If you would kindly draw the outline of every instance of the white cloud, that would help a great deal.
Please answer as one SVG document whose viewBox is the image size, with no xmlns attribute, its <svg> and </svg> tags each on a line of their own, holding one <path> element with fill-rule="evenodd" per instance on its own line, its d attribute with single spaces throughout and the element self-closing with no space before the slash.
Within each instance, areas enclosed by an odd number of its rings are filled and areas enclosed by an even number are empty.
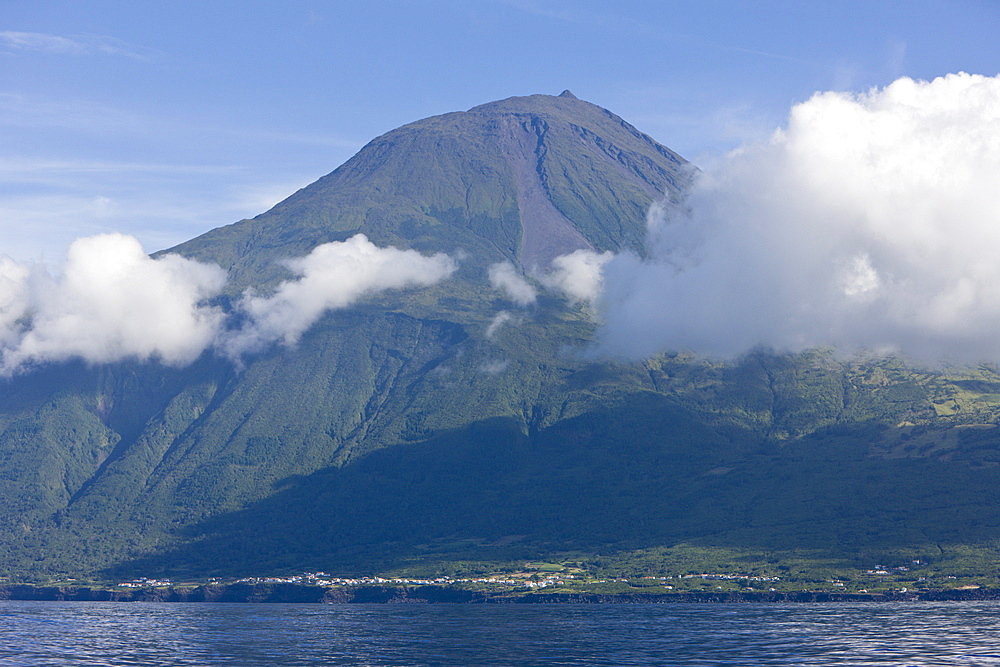
<svg viewBox="0 0 1000 667">
<path fill-rule="evenodd" d="M 287 261 L 286 266 L 300 277 L 295 280 L 283 282 L 272 296 L 245 295 L 241 305 L 249 320 L 244 328 L 229 335 L 221 344 L 228 355 L 237 357 L 277 341 L 290 345 L 295 344 L 304 331 L 329 310 L 347 307 L 364 296 L 387 290 L 415 286 L 428 286 L 444 279 L 456 270 L 457 263 L 445 254 L 425 256 L 416 251 L 377 247 L 361 233 L 343 242 L 332 242 L 318 246 L 307 256 Z"/>
<path fill-rule="evenodd" d="M 74 35 L 72 38 L 58 35 L 44 33 L 12 31 L 0 31 L 0 49 L 13 53 L 27 53 L 32 52 L 59 55 L 77 55 L 100 54 L 122 56 L 138 59 L 146 59 L 155 53 L 147 49 L 138 49 L 128 46 L 113 38 L 97 35 Z"/>
<path fill-rule="evenodd" d="M 59 54 L 67 54 L 74 55 L 84 53 L 88 50 L 85 44 L 65 37 L 48 34 L 30 32 L 2 31 L 0 35 L 0 46 L 11 51 L 32 51 Z"/>
<path fill-rule="evenodd" d="M 505 359 L 493 360 L 481 363 L 478 367 L 479 371 L 488 375 L 497 375 L 507 370 L 510 364 L 509 360 Z"/>
<path fill-rule="evenodd" d="M 547 288 L 560 291 L 578 301 L 596 302 L 601 292 L 603 267 L 615 256 L 612 252 L 597 253 L 586 249 L 580 249 L 568 254 L 556 257 L 552 262 L 548 273 L 540 277 L 540 280 Z"/>
<path fill-rule="evenodd" d="M 488 275 L 491 285 L 496 289 L 503 291 L 512 302 L 519 306 L 524 307 L 531 305 L 536 301 L 537 295 L 535 288 L 528 283 L 524 277 L 520 275 L 511 262 L 501 262 L 489 266 Z"/>
<path fill-rule="evenodd" d="M 32 364 L 80 358 L 90 363 L 104 363 L 124 359 L 157 360 L 174 366 L 189 363 L 210 346 L 221 329 L 224 316 L 220 309 L 204 305 L 205 300 L 221 292 L 226 278 L 221 268 L 170 255 L 157 259 L 149 258 L 135 238 L 117 233 L 79 239 L 71 245 L 62 274 L 52 278 L 40 265 L 31 269 L 5 258 L 0 263 L 0 342 L 3 346 L 1 370 L 8 375 Z"/>
<path fill-rule="evenodd" d="M 486 330 L 486 335 L 487 339 L 493 339 L 497 331 L 506 323 L 512 320 L 513 317 L 509 311 L 503 310 L 498 313 L 491 321 Z"/>
<path fill-rule="evenodd" d="M 602 349 L 636 358 L 669 349 L 687 348 L 714 354 L 737 355 L 758 344 L 791 351 L 828 343 L 846 350 L 891 350 L 925 360 L 1000 360 L 1000 262 L 996 258 L 1000 235 L 1000 79 L 962 73 L 925 82 L 902 78 L 883 89 L 860 94 L 822 93 L 792 109 L 787 126 L 763 142 L 741 148 L 701 174 L 685 204 L 686 211 L 674 210 L 653 217 L 650 227 L 650 261 L 623 254 L 605 266 L 603 308 L 607 325 L 601 332 Z"/>
<path fill-rule="evenodd" d="M 78 239 L 71 245 L 61 275 L 51 276 L 42 264 L 26 265 L 0 255 L 0 374 L 9 375 L 43 363 L 78 359 L 97 364 L 129 359 L 154 360 L 170 365 L 187 365 L 211 347 L 234 359 L 277 341 L 292 345 L 327 310 L 346 307 L 364 296 L 389 289 L 431 285 L 449 276 L 458 266 L 446 255 L 423 256 L 416 251 L 377 247 L 360 234 L 342 243 L 329 243 L 316 247 L 309 255 L 285 262 L 300 278 L 281 284 L 272 296 L 245 295 L 241 305 L 244 326 L 237 330 L 226 330 L 229 315 L 205 302 L 222 291 L 226 278 L 222 268 L 173 255 L 151 259 L 134 237 L 116 233 Z"/>
</svg>

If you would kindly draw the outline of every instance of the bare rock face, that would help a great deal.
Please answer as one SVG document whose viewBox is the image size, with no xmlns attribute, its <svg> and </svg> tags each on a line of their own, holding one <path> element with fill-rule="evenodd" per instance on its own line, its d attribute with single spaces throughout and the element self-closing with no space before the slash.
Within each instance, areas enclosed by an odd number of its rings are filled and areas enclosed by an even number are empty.
<svg viewBox="0 0 1000 667">
<path fill-rule="evenodd" d="M 545 151 L 544 137 L 548 126 L 538 119 L 523 120 L 513 116 L 505 116 L 499 122 L 509 134 L 509 139 L 501 145 L 514 179 L 517 195 L 518 210 L 521 226 L 521 238 L 519 253 L 521 265 L 530 272 L 547 268 L 554 258 L 581 248 L 593 250 L 593 245 L 553 203 L 546 188 L 545 177 L 541 157 Z"/>
</svg>

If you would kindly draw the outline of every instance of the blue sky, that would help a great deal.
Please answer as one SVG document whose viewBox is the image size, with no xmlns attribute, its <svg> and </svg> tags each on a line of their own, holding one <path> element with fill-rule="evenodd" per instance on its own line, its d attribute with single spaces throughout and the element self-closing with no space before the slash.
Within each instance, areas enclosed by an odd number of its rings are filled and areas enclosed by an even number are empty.
<svg viewBox="0 0 1000 667">
<path fill-rule="evenodd" d="M 871 2 L 663 2 L 560 0 L 371 0 L 367 3 L 296 0 L 281 2 L 0 1 L 0 252 L 16 259 L 58 261 L 73 238 L 110 231 L 134 233 L 148 252 L 164 248 L 212 228 L 254 215 L 335 168 L 376 135 L 410 121 L 510 96 L 571 90 L 579 97 L 608 108 L 684 156 L 699 163 L 782 125 L 790 106 L 822 90 L 866 90 L 905 75 L 926 80 L 958 70 L 993 76 L 1000 70 L 1000 2 L 983 0 Z"/>
</svg>

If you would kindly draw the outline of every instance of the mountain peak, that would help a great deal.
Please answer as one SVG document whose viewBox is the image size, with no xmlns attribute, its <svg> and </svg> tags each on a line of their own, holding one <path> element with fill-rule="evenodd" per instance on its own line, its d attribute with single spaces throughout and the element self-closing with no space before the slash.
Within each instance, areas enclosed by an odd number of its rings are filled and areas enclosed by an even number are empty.
<svg viewBox="0 0 1000 667">
<path fill-rule="evenodd" d="M 568 89 L 567 89 L 560 93 L 559 97 L 573 99 L 579 99 Z"/>
<path fill-rule="evenodd" d="M 564 91 L 561 95 L 516 96 L 416 121 L 377 137 L 341 167 L 256 218 L 208 233 L 174 249 L 186 255 L 219 264 L 228 270 L 238 289 L 283 275 L 280 260 L 306 254 L 317 245 L 363 233 L 376 245 L 415 249 L 424 252 L 462 252 L 470 268 L 507 260 L 527 270 L 545 270 L 554 258 L 580 249 L 642 252 L 647 206 L 667 194 L 677 194 L 685 178 L 684 160 L 609 111 Z"/>
</svg>

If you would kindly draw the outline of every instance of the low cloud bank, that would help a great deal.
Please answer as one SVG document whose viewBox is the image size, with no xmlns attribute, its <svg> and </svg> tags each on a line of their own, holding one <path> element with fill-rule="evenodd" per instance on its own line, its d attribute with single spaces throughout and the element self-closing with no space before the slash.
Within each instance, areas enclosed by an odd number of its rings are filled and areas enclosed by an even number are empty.
<svg viewBox="0 0 1000 667">
<path fill-rule="evenodd" d="M 117 233 L 79 239 L 71 245 L 61 274 L 53 278 L 42 265 L 28 266 L 0 256 L 0 374 L 8 376 L 40 364 L 77 358 L 89 363 L 107 363 L 126 359 L 155 360 L 170 365 L 187 365 L 211 347 L 234 360 L 276 342 L 291 345 L 327 311 L 345 307 L 366 296 L 391 289 L 431 285 L 449 276 L 458 265 L 446 255 L 422 256 L 417 251 L 379 248 L 361 234 L 348 240 L 320 245 L 308 255 L 285 263 L 299 277 L 281 284 L 271 296 L 247 294 L 239 305 L 241 326 L 230 330 L 230 316 L 208 302 L 223 291 L 226 279 L 223 269 L 174 255 L 150 258 L 135 238 Z"/>
<path fill-rule="evenodd" d="M 149 258 L 135 238 L 117 233 L 79 239 L 70 246 L 63 273 L 55 279 L 40 267 L 26 267 L 4 257 L 0 263 L 0 371 L 7 375 L 31 364 L 80 358 L 95 364 L 130 358 L 145 360 L 154 358 L 170 365 L 182 365 L 192 361 L 215 341 L 225 317 L 221 310 L 203 303 L 220 292 L 225 282 L 225 273 L 218 267 L 171 255 L 158 259 Z"/>
<path fill-rule="evenodd" d="M 787 126 L 762 143 L 746 146 L 700 172 L 683 204 L 654 207 L 649 214 L 647 258 L 579 250 L 555 259 L 547 272 L 526 278 L 508 262 L 491 266 L 487 276 L 518 307 L 536 303 L 539 286 L 599 307 L 598 352 L 634 359 L 678 348 L 731 358 L 759 345 L 790 352 L 828 344 L 846 351 L 893 352 L 928 361 L 1000 361 L 1000 135 L 1000 78 L 956 73 L 927 82 L 905 79 L 863 94 L 824 92 L 792 108 Z M 38 364 L 78 358 L 93 364 L 132 358 L 183 366 L 211 348 L 234 360 L 274 343 L 291 345 L 326 312 L 386 290 L 433 285 L 456 270 L 453 258 L 375 246 L 363 235 L 317 247 L 308 255 L 285 263 L 296 276 L 268 295 L 245 294 L 235 318 L 210 303 L 226 286 L 222 269 L 174 255 L 150 259 L 132 236 L 109 234 L 74 241 L 61 275 L 52 277 L 41 265 L 24 265 L 0 256 L 0 374 L 9 375 Z M 488 338 L 516 318 L 504 311 L 487 326 Z"/>
<path fill-rule="evenodd" d="M 307 256 L 287 261 L 286 266 L 299 277 L 281 284 L 273 295 L 264 297 L 251 294 L 245 296 L 239 307 L 248 315 L 248 322 L 242 329 L 225 337 L 222 347 L 229 356 L 236 356 L 255 351 L 275 341 L 290 345 L 295 344 L 301 335 L 327 311 L 346 307 L 365 296 L 388 290 L 414 286 L 428 286 L 443 280 L 457 269 L 456 261 L 444 254 L 425 256 L 414 250 L 400 250 L 392 247 L 380 248 L 372 243 L 361 233 L 343 242 L 333 242 L 318 246 Z"/>
<path fill-rule="evenodd" d="M 1000 79 L 961 73 L 925 82 L 906 78 L 863 94 L 824 92 L 793 108 L 786 126 L 767 141 L 738 150 L 701 174 L 682 207 L 653 210 L 649 227 L 649 260 L 622 254 L 604 266 L 600 351 L 636 359 L 672 349 L 689 349 L 713 355 L 734 356 L 760 345 L 791 352 L 818 345 L 834 345 L 845 351 L 865 350 L 898 353 L 929 361 L 1000 360 L 1000 187 Z"/>
</svg>

